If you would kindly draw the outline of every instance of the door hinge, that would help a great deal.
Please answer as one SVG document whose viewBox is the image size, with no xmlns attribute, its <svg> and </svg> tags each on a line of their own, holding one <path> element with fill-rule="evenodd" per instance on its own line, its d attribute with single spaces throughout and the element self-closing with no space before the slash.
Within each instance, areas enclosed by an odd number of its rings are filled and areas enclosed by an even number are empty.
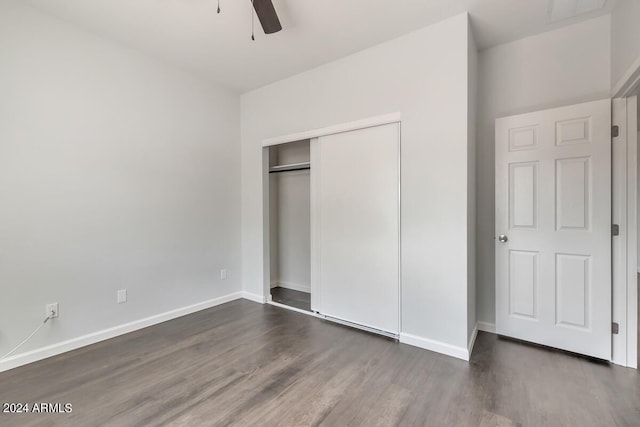
<svg viewBox="0 0 640 427">
<path fill-rule="evenodd" d="M 619 324 L 614 322 L 613 324 L 612 322 L 612 334 L 619 334 Z"/>
<path fill-rule="evenodd" d="M 619 229 L 619 225 L 617 224 L 612 224 L 612 228 L 611 230 L 612 236 L 619 236 L 620 231 Z"/>
<path fill-rule="evenodd" d="M 619 136 L 619 126 L 615 125 L 613 126 L 612 127 L 612 132 L 611 130 L 612 136 L 614 138 Z"/>
</svg>

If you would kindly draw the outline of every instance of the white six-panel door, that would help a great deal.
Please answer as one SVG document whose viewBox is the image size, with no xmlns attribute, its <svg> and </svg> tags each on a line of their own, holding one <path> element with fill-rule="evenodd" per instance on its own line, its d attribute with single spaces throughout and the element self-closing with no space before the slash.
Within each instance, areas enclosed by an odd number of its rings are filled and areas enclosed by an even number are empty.
<svg viewBox="0 0 640 427">
<path fill-rule="evenodd" d="M 611 100 L 599 101 L 514 116 L 496 120 L 496 329 L 499 334 L 609 360 L 611 353 Z"/>
<path fill-rule="evenodd" d="M 331 135 L 319 138 L 316 170 L 319 200 L 318 236 L 319 242 L 318 279 L 320 283 L 320 312 L 324 315 L 395 335 L 399 332 L 399 123 L 385 125 Z"/>
</svg>

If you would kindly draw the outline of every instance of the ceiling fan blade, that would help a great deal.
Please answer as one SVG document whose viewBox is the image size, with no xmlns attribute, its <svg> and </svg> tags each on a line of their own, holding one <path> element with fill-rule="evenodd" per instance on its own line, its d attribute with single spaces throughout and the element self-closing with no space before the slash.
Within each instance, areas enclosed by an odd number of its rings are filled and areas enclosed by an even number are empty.
<svg viewBox="0 0 640 427">
<path fill-rule="evenodd" d="M 282 27 L 280 22 L 276 11 L 271 0 L 253 0 L 253 5 L 256 13 L 264 30 L 265 34 L 271 34 L 280 31 Z"/>
</svg>

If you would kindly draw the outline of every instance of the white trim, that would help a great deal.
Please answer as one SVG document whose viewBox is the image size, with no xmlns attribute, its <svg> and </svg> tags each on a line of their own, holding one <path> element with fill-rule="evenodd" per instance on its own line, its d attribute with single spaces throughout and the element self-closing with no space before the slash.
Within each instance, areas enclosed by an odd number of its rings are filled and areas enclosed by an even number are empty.
<svg viewBox="0 0 640 427">
<path fill-rule="evenodd" d="M 243 295 L 241 297 L 248 300 L 262 304 L 264 304 L 267 302 L 267 298 L 261 295 L 256 294 L 244 291 L 240 293 Z"/>
<path fill-rule="evenodd" d="M 155 315 L 85 335 L 68 340 L 15 355 L 0 362 L 0 373 L 5 371 L 67 352 L 125 334 L 164 322 L 216 306 L 242 298 L 242 292 L 237 292 L 231 294 Z"/>
<path fill-rule="evenodd" d="M 271 283 L 271 288 L 278 287 L 302 292 L 309 293 L 311 292 L 311 288 L 310 285 L 303 285 L 290 282 L 278 281 L 276 281 Z"/>
<path fill-rule="evenodd" d="M 638 57 L 621 77 L 616 85 L 612 88 L 612 98 L 621 98 L 633 95 L 633 90 L 637 88 L 638 84 L 640 84 L 640 57 Z"/>
<path fill-rule="evenodd" d="M 362 330 L 367 332 L 391 338 L 398 339 L 399 335 L 395 333 L 382 330 L 361 324 L 326 315 L 321 315 L 325 320 L 329 321 L 346 326 L 356 329 Z"/>
<path fill-rule="evenodd" d="M 399 122 L 401 121 L 401 113 L 397 112 L 350 122 L 326 127 L 292 134 L 269 138 L 263 140 L 262 145 L 264 147 L 305 140 L 361 129 Z"/>
<path fill-rule="evenodd" d="M 614 364 L 637 369 L 637 223 L 637 112 L 634 97 L 612 99 L 612 111 L 613 125 L 619 126 L 619 135 L 612 140 L 612 214 L 612 222 L 620 226 L 620 235 L 612 239 L 612 290 L 613 294 L 612 305 L 612 321 L 619 323 L 619 334 L 612 335 L 612 356 L 611 360 Z"/>
<path fill-rule="evenodd" d="M 495 334 L 496 332 L 496 327 L 495 323 L 483 322 L 484 321 L 479 321 L 477 322 L 478 330 L 481 331 Z"/>
<path fill-rule="evenodd" d="M 620 235 L 611 239 L 612 279 L 612 304 L 611 321 L 619 324 L 620 333 L 611 337 L 612 348 L 611 361 L 616 364 L 626 366 L 626 348 L 627 344 L 626 333 L 627 306 L 626 301 L 627 274 L 626 270 L 627 254 L 627 201 L 627 186 L 628 182 L 627 175 L 627 121 L 626 100 L 622 98 L 612 99 L 612 125 L 619 126 L 619 135 L 612 138 L 611 150 L 612 156 L 612 169 L 611 173 L 612 183 L 612 223 L 620 226 Z"/>
<path fill-rule="evenodd" d="M 323 320 L 343 325 L 354 329 L 361 330 L 375 334 L 391 338 L 398 339 L 398 335 L 384 331 L 354 323 L 335 318 L 318 313 L 301 309 L 291 306 L 276 302 L 271 299 L 267 303 L 267 304 L 304 314 Z"/>
<path fill-rule="evenodd" d="M 310 289 L 311 287 L 310 306 L 311 310 L 319 312 L 321 309 L 320 264 L 321 266 L 320 251 L 320 205 L 318 201 L 320 193 L 320 156 L 319 138 L 314 138 L 310 140 L 310 158 L 312 166 L 310 174 Z"/>
<path fill-rule="evenodd" d="M 400 342 L 406 344 L 432 351 L 467 361 L 469 360 L 469 351 L 467 348 L 455 346 L 446 343 L 417 336 L 405 333 L 400 333 Z"/>
<path fill-rule="evenodd" d="M 468 343 L 468 351 L 469 359 L 470 359 L 475 344 L 479 329 L 478 322 L 476 322 L 475 326 Z"/>
<path fill-rule="evenodd" d="M 284 309 L 296 312 L 314 317 L 322 319 L 325 317 L 321 315 L 314 312 L 301 309 L 291 306 L 276 302 L 271 299 L 270 298 L 267 302 L 268 305 L 270 305 Z"/>
<path fill-rule="evenodd" d="M 276 302 L 270 297 L 266 303 L 270 305 L 304 314 L 324 320 L 335 323 L 350 327 L 351 328 L 361 330 L 375 334 L 395 339 L 399 339 L 399 335 L 397 334 L 369 327 L 359 324 L 328 316 L 316 312 L 304 310 L 299 308 Z"/>
<path fill-rule="evenodd" d="M 397 203 L 398 209 L 397 213 L 398 217 L 398 331 L 402 331 L 402 278 L 403 280 L 402 271 L 402 159 L 402 123 L 401 120 L 398 124 L 398 172 L 397 176 L 398 186 L 398 198 Z"/>
<path fill-rule="evenodd" d="M 638 286 L 636 270 L 638 257 L 637 218 L 638 187 L 637 183 L 638 149 L 637 96 L 627 97 L 627 216 L 627 294 L 627 336 L 626 343 L 627 361 L 626 366 L 638 369 L 638 303 Z M 637 78 L 640 82 L 640 71 Z"/>
<path fill-rule="evenodd" d="M 262 148 L 262 210 L 262 263 L 261 267 L 262 275 L 261 289 L 260 290 L 262 294 L 259 299 L 254 299 L 257 295 L 252 293 L 247 299 L 263 303 L 270 297 L 271 272 L 270 233 L 271 226 L 270 221 L 270 179 L 269 175 L 270 155 L 270 150 L 267 146 Z"/>
<path fill-rule="evenodd" d="M 618 318 L 621 334 L 612 338 L 613 347 L 612 362 L 637 369 L 638 353 L 638 309 L 637 299 L 638 287 L 636 269 L 640 274 L 640 268 L 637 264 L 637 244 L 639 223 L 637 224 L 638 195 L 637 166 L 638 168 L 637 113 L 632 110 L 637 109 L 637 97 L 634 104 L 630 104 L 630 100 L 640 85 L 640 57 L 638 57 L 620 78 L 612 90 L 612 98 L 628 98 L 623 108 L 627 115 L 618 119 L 626 125 L 620 129 L 626 138 L 627 157 L 626 186 L 625 202 L 628 227 L 621 235 L 626 241 L 626 255 L 624 272 L 619 270 L 617 274 L 626 276 L 626 289 L 615 289 L 615 283 L 613 292 L 626 296 L 624 307 L 619 302 L 617 310 L 614 299 L 613 316 Z M 618 312 L 625 311 L 625 316 L 620 317 Z M 613 105 L 619 100 L 613 99 Z"/>
</svg>

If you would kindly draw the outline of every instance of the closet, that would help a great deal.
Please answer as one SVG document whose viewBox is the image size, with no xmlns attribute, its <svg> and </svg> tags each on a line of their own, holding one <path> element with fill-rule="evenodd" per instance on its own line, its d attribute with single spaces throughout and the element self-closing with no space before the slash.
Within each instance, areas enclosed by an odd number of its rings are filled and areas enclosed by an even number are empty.
<svg viewBox="0 0 640 427">
<path fill-rule="evenodd" d="M 311 268 L 310 241 L 311 237 L 310 200 L 310 140 L 303 140 L 274 146 L 269 148 L 269 187 L 270 229 L 270 288 L 272 301 L 306 311 L 311 311 Z"/>
<path fill-rule="evenodd" d="M 390 122 L 347 129 L 343 126 L 310 132 L 305 140 L 292 140 L 294 136 L 264 143 L 267 161 L 262 163 L 268 168 L 268 195 L 265 199 L 268 204 L 269 230 L 266 234 L 265 257 L 268 261 L 270 300 L 278 305 L 306 311 L 326 319 L 390 336 L 399 336 L 400 325 L 400 122 Z"/>
</svg>

